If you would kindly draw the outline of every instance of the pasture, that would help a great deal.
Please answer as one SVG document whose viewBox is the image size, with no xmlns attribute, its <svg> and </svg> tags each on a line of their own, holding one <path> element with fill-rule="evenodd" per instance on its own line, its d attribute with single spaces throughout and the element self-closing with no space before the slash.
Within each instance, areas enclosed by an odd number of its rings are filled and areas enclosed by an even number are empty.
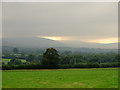
<svg viewBox="0 0 120 90">
<path fill-rule="evenodd" d="M 2 71 L 2 87 L 5 88 L 117 88 L 118 86 L 118 68 L 96 68 L 92 69 L 59 69 L 49 70 L 45 69 L 39 70 L 10 70 Z"/>
<path fill-rule="evenodd" d="M 2 58 L 2 62 L 6 64 L 12 59 L 8 59 Z M 20 62 L 26 62 L 26 60 L 24 59 L 18 59 L 22 61 Z"/>
</svg>

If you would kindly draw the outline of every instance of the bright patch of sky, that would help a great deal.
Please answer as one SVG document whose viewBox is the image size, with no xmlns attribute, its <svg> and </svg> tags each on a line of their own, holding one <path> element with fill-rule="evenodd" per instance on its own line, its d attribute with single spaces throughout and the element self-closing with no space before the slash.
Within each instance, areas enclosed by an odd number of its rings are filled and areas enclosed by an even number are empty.
<svg viewBox="0 0 120 90">
<path fill-rule="evenodd" d="M 118 23 L 117 25 L 118 19 L 118 3 L 116 2 L 91 2 L 93 3 L 85 2 L 86 3 L 80 2 L 74 2 L 68 3 L 70 2 L 50 3 L 45 3 L 41 2 L 37 3 L 34 2 L 30 3 L 31 2 L 24 3 L 26 2 L 12 3 L 4 2 L 2 8 L 3 6 L 3 37 L 13 38 L 20 37 L 40 37 L 55 40 L 61 41 L 64 40 L 79 41 L 97 43 L 115 43 L 119 40 L 117 40 L 118 34 Z"/>
</svg>

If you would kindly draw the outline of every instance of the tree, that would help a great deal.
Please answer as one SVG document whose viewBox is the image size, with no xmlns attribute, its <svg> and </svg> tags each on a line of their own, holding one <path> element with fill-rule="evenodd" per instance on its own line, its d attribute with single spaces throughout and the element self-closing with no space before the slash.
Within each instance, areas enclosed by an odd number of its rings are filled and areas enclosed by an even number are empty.
<svg viewBox="0 0 120 90">
<path fill-rule="evenodd" d="M 27 56 L 26 60 L 27 62 L 31 62 L 35 60 L 35 56 L 31 54 Z"/>
<path fill-rule="evenodd" d="M 42 55 L 38 55 L 37 58 L 37 62 L 40 63 L 41 63 L 42 57 Z"/>
<path fill-rule="evenodd" d="M 18 53 L 20 51 L 16 48 L 14 48 L 13 51 L 14 53 Z"/>
<path fill-rule="evenodd" d="M 60 58 L 59 60 L 59 55 L 57 50 L 53 48 L 49 48 L 45 50 L 47 51 L 44 53 L 43 52 L 42 65 L 44 68 L 49 68 L 53 69 L 54 68 L 58 68 L 59 66 Z"/>
<path fill-rule="evenodd" d="M 71 64 L 71 59 L 70 55 L 66 55 L 68 56 L 62 56 L 61 59 L 60 64 Z"/>
<path fill-rule="evenodd" d="M 14 58 L 10 60 L 11 61 L 7 63 L 10 65 L 18 65 L 22 64 L 21 60 L 19 60 Z"/>
</svg>

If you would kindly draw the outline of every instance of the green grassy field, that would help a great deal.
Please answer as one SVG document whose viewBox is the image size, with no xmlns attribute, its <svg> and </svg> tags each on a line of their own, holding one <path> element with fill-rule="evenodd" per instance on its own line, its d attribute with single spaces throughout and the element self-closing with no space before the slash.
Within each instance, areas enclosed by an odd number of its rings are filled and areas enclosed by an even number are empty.
<svg viewBox="0 0 120 90">
<path fill-rule="evenodd" d="M 3 61 L 6 65 L 11 59 L 8 59 L 2 58 L 2 63 Z M 19 59 L 23 62 L 25 62 L 27 61 L 23 59 Z"/>
<path fill-rule="evenodd" d="M 116 68 L 98 68 L 100 69 L 94 68 L 96 69 L 68 69 L 50 70 L 21 70 L 3 71 L 2 74 L 2 84 L 3 88 L 117 88 L 118 86 L 118 69 Z"/>
</svg>

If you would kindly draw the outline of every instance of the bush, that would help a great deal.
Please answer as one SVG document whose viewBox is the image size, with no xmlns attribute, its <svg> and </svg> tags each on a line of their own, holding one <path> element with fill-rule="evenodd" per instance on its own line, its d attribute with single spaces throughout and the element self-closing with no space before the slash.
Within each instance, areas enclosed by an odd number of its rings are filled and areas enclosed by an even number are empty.
<svg viewBox="0 0 120 90">
<path fill-rule="evenodd" d="M 65 69 L 72 68 L 72 65 L 68 64 L 63 64 L 65 65 L 60 65 L 61 70 L 62 69 Z"/>
<path fill-rule="evenodd" d="M 2 70 L 9 70 L 22 69 L 59 69 L 59 68 L 63 69 L 76 68 L 106 68 L 115 67 L 119 67 L 120 64 L 116 63 L 100 63 L 102 64 L 94 63 L 78 63 L 80 64 L 69 65 L 71 64 L 66 64 L 58 66 L 55 68 L 46 68 L 44 67 L 40 64 L 29 64 L 15 65 L 2 65 Z"/>
<path fill-rule="evenodd" d="M 100 67 L 98 63 L 88 63 L 88 68 L 99 68 Z"/>
<path fill-rule="evenodd" d="M 74 63 L 73 68 L 88 68 L 88 67 L 87 63 L 80 63 L 79 64 L 75 64 Z"/>
<path fill-rule="evenodd" d="M 115 67 L 119 67 L 118 64 L 119 63 L 104 63 L 100 64 L 100 67 L 103 68 Z"/>
<path fill-rule="evenodd" d="M 2 66 L 2 70 L 9 70 L 22 69 L 43 69 L 41 65 L 39 64 L 26 64 L 24 65 L 4 65 Z"/>
</svg>

